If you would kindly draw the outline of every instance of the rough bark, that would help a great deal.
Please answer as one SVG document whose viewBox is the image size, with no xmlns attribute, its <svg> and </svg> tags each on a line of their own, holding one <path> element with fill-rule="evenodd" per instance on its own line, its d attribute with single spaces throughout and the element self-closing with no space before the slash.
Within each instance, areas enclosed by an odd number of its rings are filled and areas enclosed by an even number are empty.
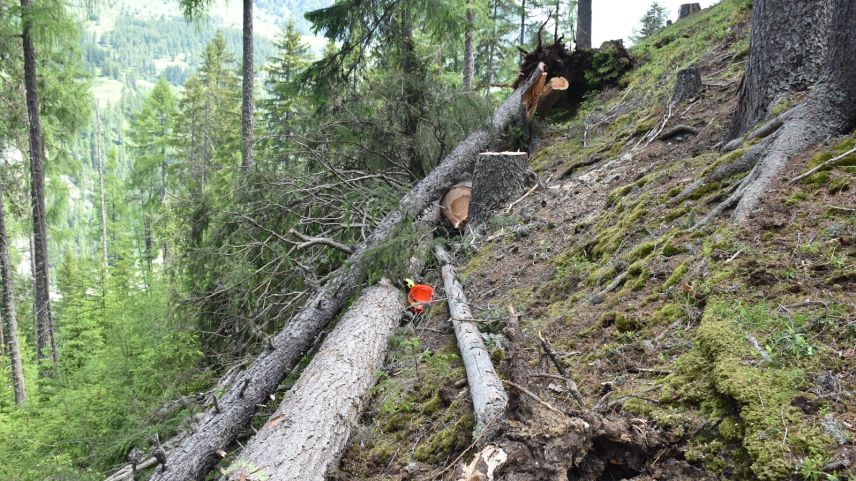
<svg viewBox="0 0 856 481">
<path fill-rule="evenodd" d="M 452 323 L 466 371 L 476 424 L 473 433 L 474 438 L 478 438 L 483 430 L 503 416 L 509 399 L 495 370 L 478 328 L 474 324 L 472 315 L 461 284 L 457 279 L 455 271 L 448 254 L 439 244 L 435 249 L 437 260 L 442 266 L 441 271 Z"/>
<path fill-rule="evenodd" d="M 526 0 L 522 0 L 520 10 L 520 14 L 519 35 L 518 44 L 522 47 L 525 43 L 525 34 L 526 12 Z"/>
<path fill-rule="evenodd" d="M 474 25 L 474 10 L 468 6 L 466 9 L 466 26 L 464 52 L 464 61 L 463 84 L 465 92 L 472 92 L 473 86 L 474 62 L 473 47 Z M 467 0 L 467 5 L 471 5 L 471 0 Z"/>
<path fill-rule="evenodd" d="M 824 71 L 819 82 L 814 86 L 805 101 L 782 115 L 783 125 L 765 140 L 756 164 L 733 193 L 693 227 L 704 226 L 727 209 L 735 207 L 733 218 L 740 223 L 745 222 L 768 192 L 772 183 L 778 178 L 789 161 L 830 136 L 848 133 L 856 121 L 856 64 L 852 60 L 852 53 L 856 47 L 856 24 L 852 20 L 856 14 L 856 0 L 830 0 L 831 3 L 821 2 L 828 7 L 829 19 L 821 19 L 821 25 L 827 25 L 825 33 L 828 47 Z M 772 14 L 767 21 L 782 22 L 786 21 Z M 817 32 L 802 32 L 806 37 L 813 38 Z M 779 30 L 774 26 L 767 29 Z"/>
<path fill-rule="evenodd" d="M 673 94 L 673 102 L 679 102 L 695 98 L 702 92 L 702 82 L 699 68 L 694 66 L 689 68 L 678 71 L 677 76 L 677 80 Z"/>
<path fill-rule="evenodd" d="M 419 122 L 424 106 L 424 95 L 422 89 L 424 77 L 424 72 L 416 53 L 410 7 L 405 1 L 400 8 L 400 43 L 401 66 L 404 80 L 403 85 L 404 114 L 402 119 L 405 144 L 405 156 L 411 177 L 415 180 L 419 180 L 425 176 L 425 170 L 420 159 L 417 149 L 417 138 Z"/>
<path fill-rule="evenodd" d="M 469 209 L 469 224 L 477 226 L 488 221 L 492 213 L 499 207 L 503 205 L 524 189 L 527 170 L 528 155 L 524 152 L 491 152 L 480 154 L 476 162 L 473 179 L 472 194 Z"/>
<path fill-rule="evenodd" d="M 592 17 L 592 0 L 578 0 L 577 5 L 577 17 L 576 40 L 576 49 L 591 49 L 592 47 L 591 35 Z"/>
<path fill-rule="evenodd" d="M 105 200 L 104 169 L 102 143 L 102 128 L 100 118 L 100 112 L 96 108 L 96 121 L 97 129 L 95 146 L 96 150 L 96 161 L 98 174 L 100 209 L 99 214 L 101 235 L 102 253 L 102 262 L 105 270 L 108 266 L 108 249 L 107 226 Z"/>
<path fill-rule="evenodd" d="M 681 20 L 701 11 L 701 7 L 699 3 L 688 3 L 680 5 L 679 9 L 678 20 Z"/>
<path fill-rule="evenodd" d="M 256 434 L 238 458 L 227 470 L 227 480 L 242 481 L 277 479 L 284 480 L 323 481 L 329 469 L 337 465 L 350 434 L 351 426 L 355 424 L 375 379 L 373 372 L 382 366 L 389 337 L 397 325 L 403 310 L 403 295 L 385 279 L 380 284 L 365 291 L 338 324 L 309 364 L 268 423 Z"/>
<path fill-rule="evenodd" d="M 8 239 L 5 221 L 5 214 L 4 185 L 0 181 L 0 278 L 3 284 L 2 291 L 2 316 L 8 329 L 7 338 L 11 363 L 11 373 L 15 396 L 16 405 L 22 405 L 25 401 L 26 397 L 16 315 L 14 296 L 12 289 L 11 268 L 8 251 Z"/>
<path fill-rule="evenodd" d="M 245 172 L 254 165 L 254 155 L 253 151 L 254 139 L 254 123 L 253 118 L 254 104 L 254 63 L 253 28 L 253 0 L 243 0 L 243 30 L 242 34 L 243 52 L 242 72 L 243 76 L 242 85 L 242 167 Z"/>
<path fill-rule="evenodd" d="M 744 133 L 769 113 L 772 107 L 791 91 L 804 91 L 818 80 L 824 68 L 828 44 L 828 29 L 833 0 L 795 1 L 765 0 L 755 0 L 753 4 L 751 45 L 745 73 L 740 90 L 738 108 L 729 134 L 731 139 Z"/>
<path fill-rule="evenodd" d="M 36 55 L 31 32 L 32 22 L 30 18 L 33 0 L 21 0 L 22 16 L 22 43 L 24 62 L 24 83 L 28 116 L 28 129 L 31 184 L 31 201 L 33 221 L 34 255 L 35 270 L 33 274 L 34 278 L 34 295 L 36 306 L 36 359 L 43 359 L 49 356 L 55 362 L 57 358 L 49 291 L 49 272 L 45 198 L 44 147 L 40 119 L 39 104 L 37 88 Z"/>
<path fill-rule="evenodd" d="M 542 71 L 537 69 L 530 80 L 522 85 L 497 109 L 488 125 L 473 132 L 462 142 L 426 177 L 419 182 L 379 224 L 366 241 L 357 246 L 347 262 L 334 273 L 328 282 L 309 299 L 301 310 L 272 341 L 273 349 L 263 353 L 240 375 L 234 385 L 223 394 L 219 401 L 219 410 L 209 410 L 202 419 L 196 432 L 184 440 L 169 456 L 167 470 L 156 473 L 151 479 L 155 481 L 178 481 L 201 480 L 218 461 L 217 450 L 228 447 L 248 423 L 258 405 L 272 393 L 310 347 L 320 331 L 357 290 L 366 267 L 365 262 L 368 253 L 384 246 L 404 221 L 415 217 L 467 172 L 478 154 L 486 148 L 494 138 L 496 132 L 502 130 L 516 120 L 520 109 L 522 93 Z"/>
</svg>

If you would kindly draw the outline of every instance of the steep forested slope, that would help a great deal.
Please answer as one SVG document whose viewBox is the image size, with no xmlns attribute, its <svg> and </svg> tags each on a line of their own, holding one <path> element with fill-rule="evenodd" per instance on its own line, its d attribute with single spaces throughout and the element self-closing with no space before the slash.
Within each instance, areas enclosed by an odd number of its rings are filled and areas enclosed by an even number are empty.
<svg viewBox="0 0 856 481">
<path fill-rule="evenodd" d="M 574 119 L 552 122 L 531 160 L 541 185 L 529 197 L 493 218 L 491 228 L 480 237 L 452 239 L 464 268 L 465 289 L 504 376 L 511 375 L 508 357 L 522 356 L 529 373 L 530 389 L 550 405 L 572 412 L 579 408 L 543 349 L 539 337 L 549 339 L 583 394 L 585 406 L 602 412 L 621 413 L 670 439 L 654 457 L 639 461 L 612 446 L 600 445 L 590 457 L 611 456 L 603 478 L 675 479 L 730 478 L 770 479 L 844 477 L 852 458 L 854 365 L 853 279 L 856 225 L 852 159 L 790 185 L 786 180 L 852 147 L 854 137 L 832 138 L 795 159 L 747 227 L 735 226 L 725 217 L 698 231 L 688 230 L 731 191 L 745 173 L 713 182 L 683 198 L 677 197 L 686 187 L 741 153 L 719 153 L 733 114 L 748 49 L 749 3 L 729 1 L 666 29 L 630 50 L 640 64 L 623 81 L 623 87 L 590 98 Z M 365 417 L 355 432 L 336 479 L 452 479 L 460 455 L 469 449 L 465 462 L 472 458 L 470 431 L 473 425 L 463 372 L 443 303 L 436 304 L 420 324 L 404 326 L 393 339 L 391 353 Z M 501 428 L 511 439 L 543 446 L 531 459 L 508 469 L 519 474 L 544 457 L 563 432 L 553 413 L 537 404 Z M 698 66 L 705 87 L 699 95 L 676 103 L 672 98 L 677 69 Z M 519 312 L 525 341 L 522 350 L 509 352 L 504 333 L 509 303 Z M 439 273 L 429 270 L 425 280 L 438 286 Z"/>
<path fill-rule="evenodd" d="M 758 203 L 736 222 L 729 210 L 760 172 L 752 167 L 805 122 L 784 128 L 823 71 L 844 73 L 841 50 L 828 61 L 823 38 L 832 24 L 829 44 L 853 46 L 853 25 L 830 15 L 833 5 L 856 9 L 854 0 L 786 4 L 824 20 L 802 36 L 820 41 L 808 80 L 800 69 L 738 125 L 751 88 L 743 73 L 802 59 L 798 45 L 778 51 L 756 23 L 777 18 L 776 1 L 727 0 L 666 27 L 662 9 L 652 6 L 637 44 L 628 50 L 618 41 L 594 50 L 568 47 L 576 24 L 574 2 L 451 1 L 256 1 L 258 32 L 274 25 L 279 34 L 272 45 L 257 35 L 258 56 L 270 61 L 259 69 L 255 166 L 241 168 L 241 92 L 237 2 L 214 2 L 211 23 L 197 27 L 157 9 L 173 3 L 113 0 L 78 25 L 60 0 L 51 0 L 55 15 L 19 8 L 10 0 L 0 5 L 0 137 L 2 197 L 8 233 L 0 241 L 15 268 L 4 273 L 4 309 L 15 309 L 26 396 L 23 400 L 13 357 L 0 352 L 0 479 L 33 480 L 219 479 L 257 481 L 312 468 L 312 479 L 510 479 L 848 479 L 853 477 L 856 215 L 853 179 L 856 136 L 818 122 L 769 177 Z M 21 91 L 20 32 L 26 21 L 34 22 L 44 120 L 49 286 L 58 359 L 37 359 L 27 156 L 27 115 Z M 482 177 L 487 158 L 519 161 L 526 150 L 530 174 L 517 167 L 489 188 L 526 188 L 462 231 L 444 223 L 433 233 L 438 210 L 432 207 L 452 184 L 472 185 L 477 203 L 503 166 Z M 471 397 L 488 360 L 497 368 L 490 385 L 506 408 L 502 418 L 477 420 Z M 400 293 L 408 277 L 434 286 L 435 300 L 423 315 L 405 315 Z M 463 357 L 475 357 L 457 336 L 463 323 L 482 367 L 465 369 Z M 311 8 L 307 20 L 285 25 L 273 13 Z M 562 73 L 550 112 L 536 98 Z M 309 25 L 329 43 L 322 53 L 306 43 Z M 785 19 L 801 26 L 809 15 Z"/>
</svg>

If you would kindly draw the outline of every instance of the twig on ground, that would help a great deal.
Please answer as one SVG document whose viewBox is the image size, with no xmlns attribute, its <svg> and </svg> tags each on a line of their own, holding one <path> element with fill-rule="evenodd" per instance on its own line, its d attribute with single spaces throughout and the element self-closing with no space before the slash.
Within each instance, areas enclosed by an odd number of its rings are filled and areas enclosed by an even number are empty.
<svg viewBox="0 0 856 481">
<path fill-rule="evenodd" d="M 796 177 L 790 180 L 789 183 L 793 183 L 803 179 L 828 166 L 835 163 L 844 158 L 856 152 L 856 146 L 850 150 L 840 155 L 826 161 L 825 161 L 811 169 Z"/>
<path fill-rule="evenodd" d="M 544 401 L 538 396 L 527 389 L 520 385 L 510 381 L 504 380 L 503 383 L 506 384 L 531 398 L 549 410 L 557 413 L 565 415 L 564 412 L 554 407 L 545 401 Z"/>
<path fill-rule="evenodd" d="M 581 407 L 585 407 L 583 398 L 576 384 L 570 376 L 566 369 L 562 364 L 557 353 L 547 339 L 539 331 L 539 337 L 544 351 L 553 362 L 559 372 L 564 379 L 569 390 L 576 401 Z"/>
<path fill-rule="evenodd" d="M 527 197 L 541 185 L 537 183 L 519 198 L 510 204 L 507 208 L 505 212 L 507 214 L 511 212 L 511 211 L 516 205 Z"/>
</svg>

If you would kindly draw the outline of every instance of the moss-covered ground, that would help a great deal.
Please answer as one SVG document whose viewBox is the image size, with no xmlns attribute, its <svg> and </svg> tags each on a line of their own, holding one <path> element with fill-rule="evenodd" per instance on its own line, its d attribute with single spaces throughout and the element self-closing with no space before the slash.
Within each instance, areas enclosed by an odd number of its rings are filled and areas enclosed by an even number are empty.
<svg viewBox="0 0 856 481">
<path fill-rule="evenodd" d="M 460 269 L 471 304 L 485 332 L 501 334 L 507 305 L 512 302 L 520 314 L 530 368 L 548 373 L 550 366 L 539 351 L 538 333 L 550 339 L 590 406 L 608 391 L 610 408 L 651 422 L 672 434 L 676 448 L 662 455 L 685 460 L 715 477 L 730 479 L 845 479 L 854 474 L 840 460 L 856 458 L 852 445 L 856 437 L 856 233 L 856 154 L 795 184 L 786 181 L 856 145 L 856 135 L 831 140 L 791 162 L 784 176 L 747 225 L 735 225 L 727 214 L 700 231 L 687 230 L 736 185 L 737 178 L 706 186 L 680 202 L 672 201 L 683 188 L 740 152 L 721 155 L 718 149 L 733 112 L 748 45 L 749 1 L 727 0 L 665 30 L 630 50 L 640 64 L 621 81 L 622 88 L 589 98 L 573 119 L 551 123 L 544 145 L 530 160 L 545 185 L 491 226 L 485 238 L 461 242 Z M 442 302 L 417 325 L 403 328 L 396 337 L 366 415 L 356 430 L 340 468 L 340 479 L 429 479 L 443 470 L 471 441 L 472 420 L 464 376 Z M 698 99 L 669 105 L 676 69 L 698 64 L 706 87 Z M 574 406 L 568 396 L 551 387 L 549 377 L 531 380 L 537 394 L 554 405 Z M 668 127 L 681 123 L 696 126 L 700 134 L 663 142 L 650 139 L 664 124 Z M 545 220 L 525 235 L 505 234 L 510 224 Z M 502 357 L 502 341 L 490 336 L 498 360 Z M 435 272 L 425 278 L 439 284 Z"/>
</svg>

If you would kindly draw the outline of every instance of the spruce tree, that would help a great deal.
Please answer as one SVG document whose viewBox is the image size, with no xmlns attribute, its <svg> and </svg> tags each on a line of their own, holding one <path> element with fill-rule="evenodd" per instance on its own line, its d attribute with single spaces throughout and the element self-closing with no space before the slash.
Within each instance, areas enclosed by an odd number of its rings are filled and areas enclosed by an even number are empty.
<svg viewBox="0 0 856 481">
<path fill-rule="evenodd" d="M 640 24 L 634 32 L 632 39 L 634 42 L 638 42 L 653 35 L 665 26 L 668 16 L 666 9 L 657 2 L 653 2 L 640 20 Z"/>
</svg>

